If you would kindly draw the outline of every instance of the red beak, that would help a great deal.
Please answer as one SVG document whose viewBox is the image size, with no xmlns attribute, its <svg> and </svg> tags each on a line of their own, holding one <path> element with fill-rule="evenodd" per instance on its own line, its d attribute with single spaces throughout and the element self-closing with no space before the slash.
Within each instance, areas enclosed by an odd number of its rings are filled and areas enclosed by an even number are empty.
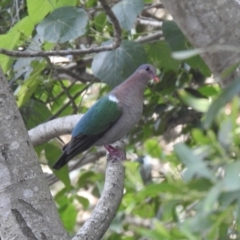
<svg viewBox="0 0 240 240">
<path fill-rule="evenodd" d="M 160 81 L 158 77 L 157 76 L 153 76 L 154 81 L 158 83 Z"/>
</svg>

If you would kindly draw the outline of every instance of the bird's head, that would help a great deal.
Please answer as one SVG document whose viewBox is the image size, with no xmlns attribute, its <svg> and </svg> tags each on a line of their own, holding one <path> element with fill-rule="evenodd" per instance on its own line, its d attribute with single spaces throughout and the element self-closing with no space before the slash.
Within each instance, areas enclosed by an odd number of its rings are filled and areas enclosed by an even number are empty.
<svg viewBox="0 0 240 240">
<path fill-rule="evenodd" d="M 156 74 L 156 70 L 154 66 L 150 64 L 144 64 L 140 66 L 136 71 L 147 80 L 154 79 L 155 82 L 159 82 L 159 79 Z"/>
</svg>

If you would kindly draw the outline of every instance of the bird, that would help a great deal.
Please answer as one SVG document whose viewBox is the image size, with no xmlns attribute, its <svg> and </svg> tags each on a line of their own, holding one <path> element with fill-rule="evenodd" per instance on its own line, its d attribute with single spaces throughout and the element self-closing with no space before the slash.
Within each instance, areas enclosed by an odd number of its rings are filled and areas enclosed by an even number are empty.
<svg viewBox="0 0 240 240">
<path fill-rule="evenodd" d="M 111 155 L 118 157 L 119 153 L 119 149 L 115 148 L 110 144 L 124 137 L 138 122 L 142 116 L 144 91 L 149 80 L 154 79 L 156 83 L 160 81 L 156 74 L 156 70 L 154 66 L 150 64 L 144 64 L 139 66 L 133 74 L 107 94 L 99 99 L 83 116 L 76 124 L 72 131 L 72 136 L 70 142 L 63 147 L 63 153 L 52 167 L 53 169 L 58 170 L 68 163 L 72 158 L 93 146 L 104 146 L 107 152 Z"/>
</svg>

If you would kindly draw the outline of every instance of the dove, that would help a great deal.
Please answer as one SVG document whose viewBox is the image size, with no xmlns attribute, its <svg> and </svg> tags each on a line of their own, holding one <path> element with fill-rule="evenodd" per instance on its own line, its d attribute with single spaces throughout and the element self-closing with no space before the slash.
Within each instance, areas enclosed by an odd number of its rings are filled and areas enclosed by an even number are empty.
<svg viewBox="0 0 240 240">
<path fill-rule="evenodd" d="M 142 115 L 144 95 L 144 91 L 149 80 L 153 79 L 159 83 L 159 79 L 156 74 L 156 70 L 154 66 L 150 64 L 144 64 L 139 67 L 136 70 L 133 74 L 107 94 L 99 99 L 84 115 L 79 121 L 73 129 L 71 140 L 63 148 L 63 152 L 61 156 L 53 166 L 53 169 L 57 170 L 63 167 L 69 160 L 93 146 L 104 146 L 108 153 L 117 157 L 120 155 L 119 150 L 111 145 L 114 142 L 124 137 L 139 121 Z"/>
</svg>

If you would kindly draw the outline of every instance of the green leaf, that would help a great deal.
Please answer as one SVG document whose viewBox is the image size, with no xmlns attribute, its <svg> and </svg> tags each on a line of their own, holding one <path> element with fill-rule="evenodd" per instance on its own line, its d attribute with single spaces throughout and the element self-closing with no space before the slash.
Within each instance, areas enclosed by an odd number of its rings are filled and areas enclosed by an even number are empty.
<svg viewBox="0 0 240 240">
<path fill-rule="evenodd" d="M 187 91 L 183 90 L 178 90 L 178 93 L 180 97 L 183 101 L 185 103 L 189 106 L 196 110 L 200 112 L 206 112 L 210 104 L 209 100 L 205 98 L 197 98 L 188 93 Z"/>
<path fill-rule="evenodd" d="M 0 48 L 8 49 L 12 50 L 17 48 L 16 47 L 22 45 L 20 44 L 25 44 L 25 40 L 31 35 L 34 28 L 34 26 L 29 16 L 26 17 L 22 19 L 13 26 L 8 33 L 4 35 L 0 35 Z M 11 64 L 13 63 L 14 59 L 14 58 L 3 55 L 0 55 L 0 64 L 5 74 L 9 69 L 10 68 L 11 70 Z M 26 62 L 26 58 L 24 58 L 25 62 L 25 66 L 26 65 L 31 62 L 27 60 L 27 64 Z M 35 60 L 32 57 L 31 61 Z M 33 45 L 36 45 L 35 41 Z M 19 60 L 18 58 L 17 61 Z"/>
<path fill-rule="evenodd" d="M 198 89 L 199 92 L 203 95 L 207 97 L 216 96 L 221 90 L 221 89 L 218 84 L 212 84 L 210 85 L 205 85 L 199 88 Z"/>
<path fill-rule="evenodd" d="M 174 150 L 179 158 L 186 166 L 187 168 L 185 172 L 184 170 L 184 178 L 188 181 L 192 179 L 197 176 L 206 178 L 212 180 L 215 178 L 213 174 L 207 166 L 207 163 L 203 160 L 202 156 L 197 155 L 189 148 L 184 144 L 183 143 L 179 143 L 179 144 L 174 145 Z"/>
<path fill-rule="evenodd" d="M 186 231 L 190 231 L 189 230 L 194 233 L 195 232 L 204 232 L 209 229 L 213 222 L 210 218 L 208 213 L 202 212 L 192 217 L 190 217 L 184 221 L 181 225 L 181 228 L 185 229 Z"/>
<path fill-rule="evenodd" d="M 31 65 L 33 68 L 33 70 L 28 78 L 24 80 L 22 84 L 15 90 L 14 94 L 17 100 L 17 104 L 19 108 L 20 107 L 24 105 L 29 99 L 36 90 L 41 81 L 41 79 L 40 72 L 45 68 L 46 64 L 46 62 L 44 61 L 39 62 L 37 61 L 33 61 Z"/>
<path fill-rule="evenodd" d="M 226 69 L 221 73 L 221 78 L 226 78 L 231 74 L 236 71 L 239 66 L 239 62 L 237 63 L 232 65 Z"/>
<path fill-rule="evenodd" d="M 213 211 L 214 207 L 216 204 L 221 192 L 222 192 L 222 184 L 220 183 L 218 183 L 211 188 L 203 202 L 203 209 L 205 212 L 209 212 Z"/>
<path fill-rule="evenodd" d="M 126 161 L 125 163 L 124 161 L 124 166 L 126 170 L 125 169 L 125 174 L 128 180 L 125 187 L 128 189 L 133 188 L 137 185 L 140 187 L 143 186 L 142 183 L 142 182 L 139 169 L 139 163 L 137 162 Z"/>
<path fill-rule="evenodd" d="M 192 135 L 192 137 L 196 143 L 203 145 L 211 144 L 209 143 L 211 142 L 210 139 L 206 136 L 205 136 L 201 130 L 197 128 L 194 128 L 191 133 Z"/>
<path fill-rule="evenodd" d="M 225 167 L 225 176 L 223 180 L 223 187 L 224 191 L 235 191 L 240 190 L 240 179 L 239 174 L 240 166 L 240 162 L 238 161 L 239 162 L 234 162 L 228 163 Z"/>
<path fill-rule="evenodd" d="M 178 67 L 179 69 L 180 61 L 173 59 L 171 55 L 171 50 L 169 46 L 166 42 L 167 41 L 158 41 L 157 43 L 149 44 L 145 45 L 148 58 L 149 59 L 148 62 L 152 62 L 155 66 L 158 66 L 164 69 L 164 71 L 170 70 L 177 71 Z"/>
<path fill-rule="evenodd" d="M 92 171 L 83 171 L 80 175 L 78 180 L 77 183 L 78 188 L 80 188 L 88 184 L 92 184 L 97 182 L 98 181 L 102 180 L 103 175 Z"/>
<path fill-rule="evenodd" d="M 163 237 L 162 235 L 155 230 L 151 229 L 151 230 L 145 228 L 139 227 L 138 228 L 134 227 L 133 228 L 137 233 L 142 235 L 143 236 L 145 237 L 142 239 L 150 239 L 152 240 L 163 239 L 162 237 Z M 169 240 L 166 238 L 164 238 L 165 240 Z"/>
<path fill-rule="evenodd" d="M 144 1 L 142 0 L 123 0 L 113 6 L 112 10 L 116 16 L 118 20 L 120 25 L 123 29 L 127 31 L 131 30 L 136 19 L 138 15 L 142 12 L 144 5 Z"/>
<path fill-rule="evenodd" d="M 226 148 L 227 148 L 231 145 L 233 141 L 232 134 L 233 127 L 232 122 L 230 118 L 226 118 L 220 125 L 220 128 L 218 132 L 218 139 L 222 146 Z"/>
<path fill-rule="evenodd" d="M 145 141 L 144 146 L 146 150 L 147 154 L 148 154 L 154 158 L 160 158 L 161 154 L 161 152 L 159 141 L 158 139 L 149 139 Z"/>
<path fill-rule="evenodd" d="M 185 36 L 183 34 L 177 25 L 174 21 L 164 21 L 163 24 L 162 28 L 163 30 L 163 34 L 172 51 L 182 51 L 176 56 L 180 58 L 176 58 L 179 60 L 185 59 L 185 62 L 193 68 L 199 69 L 205 76 L 210 76 L 211 72 L 208 67 L 205 63 L 201 58 L 200 56 L 195 56 L 195 55 L 200 53 L 198 49 L 188 49 L 193 47 L 191 45 Z M 174 57 L 176 57 L 175 54 Z M 185 57 L 190 58 L 186 59 L 187 58 Z"/>
<path fill-rule="evenodd" d="M 76 223 L 77 217 L 77 213 L 78 213 L 76 208 L 74 204 L 70 202 L 70 199 L 69 202 L 66 208 L 62 209 L 59 209 L 59 213 L 64 226 L 67 231 L 72 232 L 74 229 Z"/>
<path fill-rule="evenodd" d="M 180 182 L 172 184 L 170 183 L 164 182 L 156 184 L 152 184 L 145 186 L 145 188 L 137 193 L 136 195 L 135 193 L 135 197 L 140 199 L 141 200 L 146 198 L 147 197 L 155 197 L 162 193 L 177 194 L 182 193 L 180 192 L 184 191 L 184 187 L 182 183 L 182 182 L 178 181 Z"/>
<path fill-rule="evenodd" d="M 51 142 L 52 143 L 47 143 L 45 147 L 45 155 L 47 160 L 50 167 L 57 161 L 61 154 L 62 153 L 60 149 L 55 144 Z M 59 170 L 53 170 L 53 172 L 64 184 L 68 190 L 71 188 L 71 184 L 69 176 L 68 168 L 67 165 L 65 166 Z"/>
<path fill-rule="evenodd" d="M 12 27 L 9 33 L 22 33 L 24 36 L 26 38 L 30 36 L 31 36 L 32 32 L 34 28 L 34 25 L 31 18 L 28 16 L 26 17 L 25 17 L 15 24 L 13 28 Z"/>
<path fill-rule="evenodd" d="M 96 0 L 88 0 L 86 3 L 86 7 L 88 8 L 96 6 L 98 1 Z"/>
<path fill-rule="evenodd" d="M 42 21 L 37 27 L 37 32 L 44 40 L 55 43 L 57 42 L 62 43 L 75 39 L 80 36 L 84 35 L 88 21 L 88 16 L 85 10 L 75 7 L 62 7 L 55 10 Z"/>
<path fill-rule="evenodd" d="M 60 208 L 62 208 L 66 206 L 67 205 L 68 205 L 69 200 L 67 196 L 68 192 L 69 191 L 65 188 L 62 188 L 61 190 L 57 192 L 57 193 L 54 197 L 54 199 L 56 202 L 59 207 L 60 205 Z"/>
<path fill-rule="evenodd" d="M 210 128 L 211 125 L 213 120 L 216 116 L 219 110 L 224 106 L 236 95 L 240 92 L 240 78 L 236 79 L 236 80 L 223 90 L 223 91 L 211 105 L 206 113 L 205 117 L 203 121 L 203 127 L 206 129 Z"/>
<path fill-rule="evenodd" d="M 164 21 L 162 26 L 163 34 L 167 42 L 172 50 L 175 51 L 185 50 L 187 45 L 187 40 L 177 25 L 174 21 Z"/>
<path fill-rule="evenodd" d="M 106 18 L 107 20 L 106 15 L 105 13 L 101 13 L 97 15 L 94 17 L 94 25 L 97 31 L 99 32 L 103 32 L 103 30 L 106 25 Z"/>
<path fill-rule="evenodd" d="M 68 6 L 76 6 L 76 5 L 78 2 L 78 0 L 60 0 L 62 1 L 57 0 L 55 7 L 56 8 L 58 8 Z"/>
<path fill-rule="evenodd" d="M 27 0 L 27 7 L 28 13 L 30 17 L 34 24 L 36 24 L 42 20 L 50 11 L 54 9 L 55 3 L 56 5 L 57 0 L 50 0 L 52 1 L 46 0 L 40 0 L 42 1 L 36 0 Z"/>
<path fill-rule="evenodd" d="M 16 47 L 21 35 L 20 32 L 11 32 L 7 34 L 0 35 L 0 48 L 12 50 L 13 49 Z M 4 73 L 6 73 L 9 69 L 13 61 L 13 58 L 7 56 L 2 54 L 0 54 L 0 65 Z"/>
<path fill-rule="evenodd" d="M 154 221 L 154 230 L 155 228 L 157 233 L 158 232 L 162 237 L 163 238 L 167 239 L 171 237 L 168 229 L 159 221 Z"/>
<path fill-rule="evenodd" d="M 142 64 L 146 62 L 146 54 L 144 48 L 139 44 L 135 42 L 129 41 L 122 41 L 120 47 L 114 50 L 107 52 L 102 52 L 95 55 L 92 64 L 92 70 L 95 76 L 101 80 L 102 82 L 106 83 L 113 88 L 118 85 L 128 77 Z"/>
<path fill-rule="evenodd" d="M 52 114 L 51 112 L 46 105 L 46 104 L 43 103 L 35 100 L 31 100 L 33 101 L 29 101 L 21 110 L 21 112 L 25 121 L 27 129 L 30 129 L 42 123 L 52 116 Z M 26 107 L 27 111 L 27 113 L 24 113 Z"/>
<path fill-rule="evenodd" d="M 89 204 L 90 204 L 88 199 L 84 197 L 77 195 L 76 194 L 76 198 L 81 205 L 83 206 L 84 210 L 86 210 L 88 208 Z"/>
</svg>

